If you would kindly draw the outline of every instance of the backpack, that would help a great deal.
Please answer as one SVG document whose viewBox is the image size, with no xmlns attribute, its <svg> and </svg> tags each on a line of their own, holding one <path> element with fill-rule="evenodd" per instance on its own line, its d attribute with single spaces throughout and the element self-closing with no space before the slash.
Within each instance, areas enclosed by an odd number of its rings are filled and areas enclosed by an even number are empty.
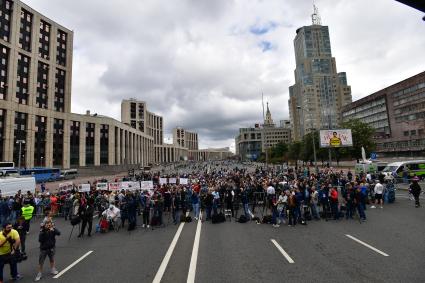
<svg viewBox="0 0 425 283">
<path fill-rule="evenodd" d="M 190 216 L 186 216 L 188 217 L 185 217 L 185 222 L 188 223 L 192 222 L 192 218 Z"/>
<path fill-rule="evenodd" d="M 238 221 L 240 223 L 246 223 L 247 221 L 247 217 L 246 216 L 242 214 L 239 218 Z"/>
</svg>

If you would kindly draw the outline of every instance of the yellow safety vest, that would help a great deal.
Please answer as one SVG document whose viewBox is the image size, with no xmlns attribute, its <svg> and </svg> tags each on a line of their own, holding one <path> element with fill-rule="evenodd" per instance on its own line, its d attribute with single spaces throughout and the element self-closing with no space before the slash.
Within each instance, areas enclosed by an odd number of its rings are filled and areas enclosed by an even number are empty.
<svg viewBox="0 0 425 283">
<path fill-rule="evenodd" d="M 30 205 L 31 206 L 25 206 L 21 208 L 22 213 L 22 217 L 23 216 L 25 220 L 28 220 L 32 219 L 34 208 L 34 207 Z"/>
</svg>

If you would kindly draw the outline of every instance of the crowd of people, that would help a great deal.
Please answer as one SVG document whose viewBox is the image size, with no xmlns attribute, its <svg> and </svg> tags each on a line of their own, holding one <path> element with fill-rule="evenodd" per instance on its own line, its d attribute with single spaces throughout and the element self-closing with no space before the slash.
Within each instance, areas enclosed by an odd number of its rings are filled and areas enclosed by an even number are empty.
<svg viewBox="0 0 425 283">
<path fill-rule="evenodd" d="M 191 221 L 191 214 L 195 220 L 209 221 L 216 224 L 230 217 L 242 223 L 252 220 L 258 223 L 267 223 L 278 229 L 283 223 L 292 227 L 300 224 L 304 225 L 309 221 L 351 219 L 366 221 L 366 209 L 371 208 L 383 208 L 384 201 L 391 202 L 394 185 L 382 175 L 366 174 L 354 174 L 350 171 L 337 171 L 330 168 L 323 168 L 315 174 L 307 167 L 283 168 L 267 167 L 257 164 L 244 164 L 228 161 L 224 162 L 200 163 L 159 168 L 159 171 L 132 176 L 133 179 L 153 180 L 154 190 L 129 190 L 107 191 L 96 190 L 93 183 L 90 192 L 79 192 L 77 188 L 54 193 L 45 191 L 35 194 L 18 192 L 14 197 L 0 198 L 0 221 L 3 227 L 0 237 L 0 283 L 3 283 L 3 266 L 10 263 L 12 279 L 18 279 L 17 263 L 26 258 L 25 249 L 25 241 L 33 218 L 42 217 L 39 235 L 40 248 L 39 265 L 36 281 L 42 279 L 42 270 L 45 259 L 49 257 L 52 274 L 58 274 L 55 265 L 55 239 L 60 233 L 54 222 L 54 217 L 61 216 L 79 228 L 78 237 L 91 236 L 96 232 L 105 233 L 125 227 L 130 231 L 139 227 L 147 229 L 174 223 Z M 415 205 L 419 207 L 419 195 L 421 191 L 417 178 L 412 178 L 411 191 L 415 198 Z M 191 181 L 187 184 L 176 184 L 160 183 L 160 178 L 186 178 Z M 141 222 L 138 226 L 138 216 L 141 216 Z"/>
</svg>

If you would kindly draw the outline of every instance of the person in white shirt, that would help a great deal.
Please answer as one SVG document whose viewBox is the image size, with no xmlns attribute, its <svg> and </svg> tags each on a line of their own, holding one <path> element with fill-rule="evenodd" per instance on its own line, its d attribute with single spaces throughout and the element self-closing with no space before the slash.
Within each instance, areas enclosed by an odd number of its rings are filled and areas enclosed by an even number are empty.
<svg viewBox="0 0 425 283">
<path fill-rule="evenodd" d="M 377 182 L 374 188 L 375 198 L 375 203 L 377 203 L 377 205 L 380 205 L 380 208 L 383 208 L 383 200 L 384 186 L 381 184 L 379 180 L 377 180 Z M 374 204 L 371 208 L 375 208 Z"/>
<path fill-rule="evenodd" d="M 109 222 L 114 225 L 118 225 L 118 221 L 120 216 L 120 209 L 115 206 L 116 205 L 111 204 L 108 209 L 105 210 L 102 214 L 102 215 L 106 217 Z"/>
</svg>

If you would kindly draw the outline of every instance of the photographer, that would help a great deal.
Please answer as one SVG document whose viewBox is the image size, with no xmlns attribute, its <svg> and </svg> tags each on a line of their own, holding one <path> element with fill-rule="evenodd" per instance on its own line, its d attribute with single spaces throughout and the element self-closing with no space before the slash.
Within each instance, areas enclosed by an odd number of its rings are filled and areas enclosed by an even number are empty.
<svg viewBox="0 0 425 283">
<path fill-rule="evenodd" d="M 18 250 L 20 244 L 20 240 L 18 232 L 12 228 L 12 223 L 4 223 L 2 232 L 0 234 L 0 283 L 4 282 L 3 281 L 3 269 L 5 264 L 10 264 L 11 276 L 13 280 L 17 280 L 22 277 L 18 274 L 17 265 L 17 261 L 13 260 L 15 254 L 15 250 Z"/>
<path fill-rule="evenodd" d="M 55 259 L 54 261 L 55 252 L 56 236 L 59 236 L 60 234 L 59 230 L 55 229 L 51 221 L 47 221 L 42 228 L 39 235 L 40 248 L 39 265 L 39 270 L 37 275 L 34 281 L 39 281 L 42 277 L 42 270 L 44 262 L 47 256 L 49 257 L 51 269 L 51 274 L 54 275 L 59 274 L 55 267 Z"/>
</svg>

